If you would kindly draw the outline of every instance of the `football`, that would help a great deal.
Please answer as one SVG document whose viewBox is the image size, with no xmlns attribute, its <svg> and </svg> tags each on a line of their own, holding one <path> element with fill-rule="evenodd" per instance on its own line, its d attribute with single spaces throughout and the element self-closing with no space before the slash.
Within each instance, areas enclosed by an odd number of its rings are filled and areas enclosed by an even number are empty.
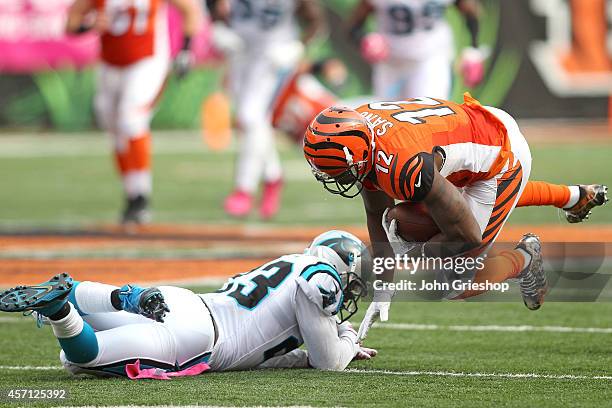
<svg viewBox="0 0 612 408">
<path fill-rule="evenodd" d="M 400 236 L 407 241 L 414 242 L 426 242 L 441 231 L 428 212 L 424 205 L 420 203 L 403 202 L 396 205 L 389 210 L 387 214 L 388 223 L 395 218 L 398 222 L 398 231 Z"/>
</svg>

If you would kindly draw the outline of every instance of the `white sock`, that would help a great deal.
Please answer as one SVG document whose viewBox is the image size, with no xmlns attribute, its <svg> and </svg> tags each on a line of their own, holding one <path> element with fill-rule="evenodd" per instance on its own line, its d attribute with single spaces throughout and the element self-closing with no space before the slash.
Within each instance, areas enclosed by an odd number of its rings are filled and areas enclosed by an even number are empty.
<svg viewBox="0 0 612 408">
<path fill-rule="evenodd" d="M 78 284 L 75 290 L 75 297 L 78 308 L 85 314 L 90 314 L 112 312 L 117 312 L 111 302 L 111 293 L 118 288 L 110 285 L 94 282 L 85 281 Z"/>
<path fill-rule="evenodd" d="M 570 191 L 570 197 L 566 204 L 565 204 L 563 208 L 565 209 L 569 208 L 573 206 L 579 201 L 580 197 L 580 190 L 579 186 L 575 185 L 571 186 L 568 186 L 568 187 Z"/>
<path fill-rule="evenodd" d="M 151 171 L 147 170 L 142 170 L 140 171 L 131 171 L 127 173 L 123 176 L 123 180 L 124 190 L 127 196 L 133 198 L 139 195 L 147 197 L 151 195 L 152 189 L 152 178 Z"/>
<path fill-rule="evenodd" d="M 56 321 L 50 320 L 53 332 L 56 338 L 70 338 L 75 337 L 80 334 L 83 330 L 84 322 L 82 318 L 78 313 L 72 304 L 69 303 L 70 307 L 70 311 L 68 315 L 61 319 Z"/>
<path fill-rule="evenodd" d="M 256 191 L 258 187 L 268 160 L 268 154 L 274 155 L 273 131 L 270 125 L 264 123 L 256 127 L 250 127 L 244 132 L 239 151 L 235 176 L 237 189 L 252 194 Z M 280 163 L 278 171 L 280 177 Z M 272 158 L 273 162 L 276 159 Z"/>
<path fill-rule="evenodd" d="M 281 179 L 282 175 L 282 170 L 280 158 L 275 143 L 271 143 L 270 148 L 266 156 L 266 160 L 264 164 L 263 177 L 265 182 L 275 182 Z"/>
<path fill-rule="evenodd" d="M 523 270 L 528 266 L 531 261 L 532 257 L 528 252 L 521 248 L 517 248 L 517 249 L 524 257 L 524 262 L 523 266 L 521 270 Z"/>
</svg>

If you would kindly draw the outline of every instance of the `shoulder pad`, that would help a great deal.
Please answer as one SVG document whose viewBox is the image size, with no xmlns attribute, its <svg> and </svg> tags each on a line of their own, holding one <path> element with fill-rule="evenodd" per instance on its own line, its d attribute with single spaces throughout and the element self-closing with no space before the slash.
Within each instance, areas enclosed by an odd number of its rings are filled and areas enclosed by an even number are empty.
<svg viewBox="0 0 612 408">
<path fill-rule="evenodd" d="M 336 270 L 330 265 L 324 262 L 318 262 L 304 267 L 297 280 L 298 285 L 308 299 L 315 303 L 327 315 L 333 315 L 337 313 L 343 301 L 343 297 L 341 279 Z"/>
</svg>

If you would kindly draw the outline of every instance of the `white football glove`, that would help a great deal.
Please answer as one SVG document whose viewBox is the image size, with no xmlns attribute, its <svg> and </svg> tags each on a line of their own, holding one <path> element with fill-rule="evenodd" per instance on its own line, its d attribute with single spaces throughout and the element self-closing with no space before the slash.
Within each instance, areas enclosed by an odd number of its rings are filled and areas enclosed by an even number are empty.
<svg viewBox="0 0 612 408">
<path fill-rule="evenodd" d="M 382 226 L 387 236 L 387 238 L 393 250 L 395 255 L 403 255 L 412 250 L 415 246 L 415 244 L 407 241 L 402 238 L 397 231 L 397 221 L 398 220 L 394 219 L 389 222 L 387 220 L 387 216 L 389 209 L 388 207 L 383 214 L 382 219 Z"/>
<path fill-rule="evenodd" d="M 392 290 L 380 290 L 375 292 L 373 300 L 367 310 L 365 316 L 360 325 L 357 336 L 359 343 L 365 339 L 370 328 L 378 318 L 383 322 L 388 320 L 388 312 L 390 307 L 391 299 L 394 293 Z"/>
</svg>

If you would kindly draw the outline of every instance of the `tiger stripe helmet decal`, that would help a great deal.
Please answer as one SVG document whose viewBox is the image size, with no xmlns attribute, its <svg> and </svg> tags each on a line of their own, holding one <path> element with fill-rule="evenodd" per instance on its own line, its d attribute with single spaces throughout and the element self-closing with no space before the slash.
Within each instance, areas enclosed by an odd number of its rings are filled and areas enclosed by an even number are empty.
<svg viewBox="0 0 612 408">
<path fill-rule="evenodd" d="M 363 180 L 372 168 L 372 154 L 374 147 L 373 134 L 367 121 L 361 114 L 351 108 L 334 106 L 326 109 L 319 113 L 310 124 L 305 132 L 303 148 L 304 154 L 315 176 L 329 192 L 347 197 L 355 197 L 361 190 Z M 357 186 L 357 192 L 350 192 Z"/>
</svg>

